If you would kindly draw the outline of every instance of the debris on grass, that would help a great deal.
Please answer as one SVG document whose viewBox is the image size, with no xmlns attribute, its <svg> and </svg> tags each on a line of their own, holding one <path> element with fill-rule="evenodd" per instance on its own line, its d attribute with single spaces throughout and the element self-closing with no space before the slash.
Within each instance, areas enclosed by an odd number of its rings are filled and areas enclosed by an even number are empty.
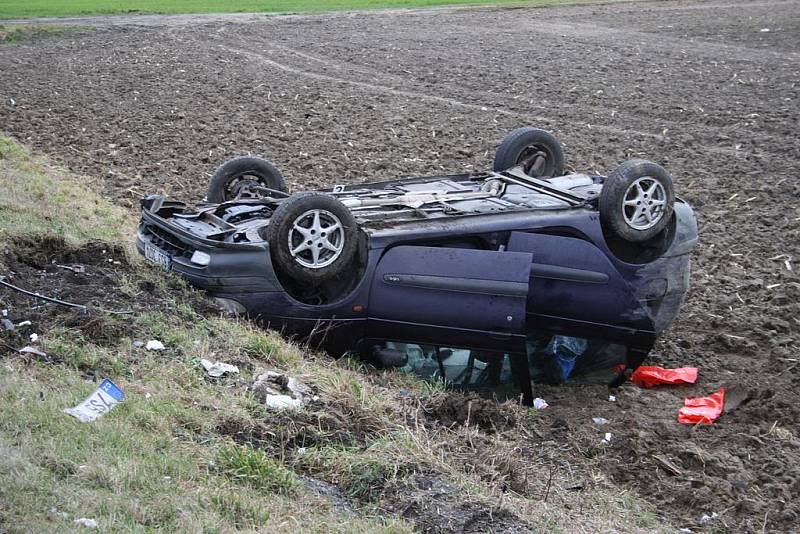
<svg viewBox="0 0 800 534">
<path fill-rule="evenodd" d="M 81 526 L 86 528 L 93 529 L 97 528 L 98 526 L 97 522 L 93 519 L 85 518 L 78 518 L 73 521 L 73 524 L 77 526 Z"/>
<path fill-rule="evenodd" d="M 593 423 L 599 425 L 605 425 L 609 423 L 609 420 L 605 418 L 601 417 L 595 417 L 593 418 L 592 419 Z"/>
<path fill-rule="evenodd" d="M 165 350 L 166 347 L 164 345 L 161 341 L 155 340 L 151 340 L 146 343 L 145 348 L 147 350 L 152 351 L 156 351 Z"/>
<path fill-rule="evenodd" d="M 46 353 L 34 347 L 30 346 L 26 346 L 22 348 L 17 351 L 24 354 L 27 353 L 34 354 L 41 357 L 47 357 Z"/>
<path fill-rule="evenodd" d="M 549 406 L 547 402 L 544 399 L 540 398 L 535 398 L 533 402 L 533 406 L 535 410 L 542 410 L 548 407 Z"/>
<path fill-rule="evenodd" d="M 202 358 L 200 363 L 210 377 L 218 378 L 228 373 L 239 373 L 239 369 L 237 366 L 221 362 L 212 362 Z"/>
<path fill-rule="evenodd" d="M 265 404 L 268 408 L 279 411 L 289 408 L 298 408 L 309 402 L 319 400 L 310 387 L 294 378 L 275 371 L 268 371 L 257 376 L 251 389 L 256 399 Z"/>
<path fill-rule="evenodd" d="M 64 412 L 76 418 L 82 422 L 91 422 L 108 412 L 125 398 L 124 393 L 114 383 L 107 379 L 105 379 L 96 390 L 77 406 L 73 408 L 65 409 Z"/>
</svg>

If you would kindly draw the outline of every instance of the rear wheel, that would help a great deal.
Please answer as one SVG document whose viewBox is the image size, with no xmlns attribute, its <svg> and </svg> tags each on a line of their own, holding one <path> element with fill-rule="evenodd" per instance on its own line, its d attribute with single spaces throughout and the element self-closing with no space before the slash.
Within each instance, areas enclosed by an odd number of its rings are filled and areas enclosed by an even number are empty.
<svg viewBox="0 0 800 534">
<path fill-rule="evenodd" d="M 277 191 L 285 193 L 287 189 L 284 179 L 280 172 L 272 163 L 265 159 L 253 156 L 239 156 L 225 162 L 215 171 L 209 184 L 207 195 L 207 201 L 215 203 L 219 203 L 240 198 L 260 198 L 269 193 L 266 189 Z"/>
<path fill-rule="evenodd" d="M 504 138 L 495 155 L 493 167 L 494 172 L 501 172 L 520 165 L 526 174 L 533 177 L 554 177 L 563 175 L 564 167 L 564 158 L 563 149 L 559 141 L 551 134 L 541 129 L 530 127 L 524 127 L 511 132 Z"/>
<path fill-rule="evenodd" d="M 665 229 L 671 219 L 674 207 L 674 189 L 672 177 L 663 167 L 645 160 L 635 159 L 623 163 L 606 178 L 599 199 L 599 205 L 601 220 L 605 228 L 617 236 L 629 242 L 642 242 L 652 238 Z"/>
<path fill-rule="evenodd" d="M 351 268 L 357 249 L 357 224 L 349 209 L 336 199 L 326 194 L 310 192 L 296 194 L 283 201 L 274 212 L 266 231 L 266 238 L 269 243 L 272 259 L 276 268 L 297 281 L 318 283 L 339 278 Z"/>
</svg>

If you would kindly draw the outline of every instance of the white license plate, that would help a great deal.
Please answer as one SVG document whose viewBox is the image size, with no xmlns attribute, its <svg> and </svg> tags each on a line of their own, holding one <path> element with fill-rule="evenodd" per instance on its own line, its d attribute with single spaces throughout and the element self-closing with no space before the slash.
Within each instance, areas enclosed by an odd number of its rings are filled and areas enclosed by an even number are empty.
<svg viewBox="0 0 800 534">
<path fill-rule="evenodd" d="M 146 259 L 152 262 L 166 270 L 170 270 L 171 259 L 167 253 L 149 243 L 145 243 L 144 254 Z"/>
<path fill-rule="evenodd" d="M 63 411 L 77 418 L 82 422 L 89 422 L 94 420 L 108 412 L 117 404 L 124 400 L 125 396 L 122 390 L 109 380 L 105 379 L 98 388 L 81 403 L 77 406 Z"/>
</svg>

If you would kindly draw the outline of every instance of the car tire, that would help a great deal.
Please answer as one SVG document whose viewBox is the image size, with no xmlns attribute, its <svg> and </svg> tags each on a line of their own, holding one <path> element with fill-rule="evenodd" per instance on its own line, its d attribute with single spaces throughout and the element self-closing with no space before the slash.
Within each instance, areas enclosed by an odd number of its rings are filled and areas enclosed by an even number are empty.
<svg viewBox="0 0 800 534">
<path fill-rule="evenodd" d="M 604 229 L 629 242 L 642 242 L 652 238 L 662 232 L 671 220 L 674 208 L 674 189 L 672 177 L 663 167 L 649 161 L 638 159 L 625 161 L 605 179 L 599 198 L 600 216 Z"/>
<path fill-rule="evenodd" d="M 563 175 L 564 169 L 564 156 L 563 149 L 559 141 L 550 133 L 540 129 L 531 127 L 523 127 L 509 133 L 502 141 L 496 152 L 493 165 L 493 170 L 498 173 L 522 164 L 524 172 L 533 177 L 554 177 Z"/>
<path fill-rule="evenodd" d="M 274 267 L 299 282 L 319 283 L 340 278 L 346 273 L 350 272 L 358 247 L 357 223 L 349 209 L 334 197 L 322 193 L 307 192 L 295 194 L 282 201 L 271 217 L 265 236 L 269 244 Z"/>
<path fill-rule="evenodd" d="M 265 195 L 247 189 L 251 185 L 257 185 L 285 193 L 287 189 L 285 181 L 279 170 L 268 160 L 254 156 L 240 156 L 229 160 L 216 169 L 209 184 L 207 195 L 207 201 L 214 203 L 219 203 L 240 198 L 257 198 Z"/>
</svg>

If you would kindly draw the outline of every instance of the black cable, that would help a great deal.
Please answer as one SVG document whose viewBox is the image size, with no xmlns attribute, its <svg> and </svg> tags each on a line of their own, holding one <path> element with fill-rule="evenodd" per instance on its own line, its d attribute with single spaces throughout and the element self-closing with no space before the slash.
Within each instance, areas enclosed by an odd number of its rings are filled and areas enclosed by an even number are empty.
<svg viewBox="0 0 800 534">
<path fill-rule="evenodd" d="M 86 310 L 93 309 L 104 313 L 118 315 L 123 315 L 132 314 L 134 311 L 116 311 L 106 310 L 101 308 L 72 303 L 49 297 L 23 289 L 5 281 L 5 277 L 0 276 L 0 285 L 4 286 L 29 296 L 48 302 L 68 307 Z"/>
</svg>

